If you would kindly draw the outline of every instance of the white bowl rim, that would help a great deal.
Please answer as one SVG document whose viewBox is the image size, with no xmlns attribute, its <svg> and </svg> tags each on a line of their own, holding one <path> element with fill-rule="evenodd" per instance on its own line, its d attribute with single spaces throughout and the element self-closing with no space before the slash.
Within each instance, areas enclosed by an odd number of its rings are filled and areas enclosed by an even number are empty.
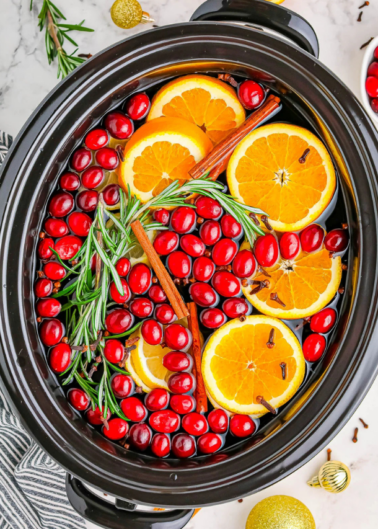
<svg viewBox="0 0 378 529">
<path fill-rule="evenodd" d="M 378 35 L 370 43 L 366 48 L 362 62 L 361 70 L 360 83 L 360 89 L 362 102 L 365 109 L 372 120 L 377 127 L 378 125 L 378 114 L 373 111 L 371 107 L 369 97 L 366 91 L 365 87 L 365 83 L 367 76 L 367 71 L 370 64 L 374 59 L 374 51 L 378 44 Z"/>
</svg>

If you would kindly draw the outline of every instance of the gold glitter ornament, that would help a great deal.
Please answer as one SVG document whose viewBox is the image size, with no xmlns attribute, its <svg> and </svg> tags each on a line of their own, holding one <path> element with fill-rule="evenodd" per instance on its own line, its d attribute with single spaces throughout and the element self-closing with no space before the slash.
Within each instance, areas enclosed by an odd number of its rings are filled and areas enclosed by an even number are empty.
<svg viewBox="0 0 378 529">
<path fill-rule="evenodd" d="M 111 17 L 114 23 L 119 27 L 124 29 L 128 29 L 132 28 L 136 26 L 140 23 L 154 22 L 150 15 L 142 10 L 140 3 L 136 0 L 116 0 L 113 4 L 111 8 Z"/>
<path fill-rule="evenodd" d="M 293 497 L 281 495 L 277 495 L 265 499 L 260 502 L 253 508 L 248 517 L 246 524 L 246 529 L 316 529 L 315 521 L 309 509 L 301 502 Z"/>
<path fill-rule="evenodd" d="M 351 476 L 349 468 L 341 462 L 337 461 L 327 461 L 320 469 L 318 475 L 313 477 L 307 484 L 313 487 L 320 487 L 329 492 L 337 494 L 344 491 L 349 485 L 351 481 Z"/>
</svg>

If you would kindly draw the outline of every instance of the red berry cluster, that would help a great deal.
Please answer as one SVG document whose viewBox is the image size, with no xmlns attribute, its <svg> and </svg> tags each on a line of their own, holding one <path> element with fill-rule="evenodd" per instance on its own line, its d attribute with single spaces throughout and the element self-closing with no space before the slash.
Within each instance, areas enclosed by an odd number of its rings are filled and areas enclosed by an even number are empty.
<svg viewBox="0 0 378 529">
<path fill-rule="evenodd" d="M 369 66 L 367 72 L 367 78 L 365 84 L 365 88 L 368 95 L 370 99 L 370 103 L 372 110 L 376 113 L 378 113 L 378 52 L 378 46 L 374 51 L 374 58 L 373 62 Z"/>
</svg>

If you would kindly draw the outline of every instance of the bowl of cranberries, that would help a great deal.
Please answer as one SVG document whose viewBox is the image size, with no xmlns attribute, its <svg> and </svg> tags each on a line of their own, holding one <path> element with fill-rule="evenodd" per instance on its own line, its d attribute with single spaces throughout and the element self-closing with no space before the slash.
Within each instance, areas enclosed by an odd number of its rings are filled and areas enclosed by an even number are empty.
<svg viewBox="0 0 378 529">
<path fill-rule="evenodd" d="M 378 126 L 378 37 L 375 37 L 366 48 L 363 59 L 361 69 L 361 77 L 360 84 L 361 96 L 364 107 L 375 124 Z"/>
</svg>

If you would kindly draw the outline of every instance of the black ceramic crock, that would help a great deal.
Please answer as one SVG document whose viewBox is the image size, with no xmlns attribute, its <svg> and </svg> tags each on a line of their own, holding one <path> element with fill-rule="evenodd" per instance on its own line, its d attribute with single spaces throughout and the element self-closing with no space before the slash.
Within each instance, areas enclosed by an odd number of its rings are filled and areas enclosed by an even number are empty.
<svg viewBox="0 0 378 529">
<path fill-rule="evenodd" d="M 152 527 L 180 529 L 192 515 L 192 508 L 233 500 L 258 491 L 285 477 L 313 457 L 342 427 L 361 401 L 376 376 L 378 363 L 375 344 L 377 340 L 377 181 L 378 139 L 376 131 L 356 98 L 337 78 L 314 57 L 318 52 L 317 39 L 311 27 L 300 17 L 283 8 L 261 0 L 209 0 L 196 13 L 194 18 L 205 20 L 150 30 L 114 45 L 86 63 L 55 88 L 30 118 L 15 141 L 2 170 L 0 186 L 0 210 L 1 230 L 0 371 L 4 389 L 25 426 L 41 446 L 68 471 L 67 488 L 71 502 L 81 514 L 104 527 L 144 529 Z M 35 275 L 35 249 L 47 201 L 72 150 L 81 142 L 84 135 L 104 114 L 133 92 L 143 90 L 176 76 L 194 72 L 223 72 L 259 79 L 272 88 L 301 123 L 315 131 L 328 147 L 338 171 L 351 238 L 348 268 L 338 327 L 333 335 L 326 355 L 304 387 L 285 409 L 255 437 L 237 444 L 218 454 L 184 461 L 156 459 L 128 451 L 104 438 L 71 409 L 56 378 L 50 372 L 38 336 L 34 309 L 33 282 Z M 118 498 L 115 506 L 94 496 L 81 482 L 87 483 Z M 142 514 L 133 510 L 135 503 L 153 506 L 172 507 L 173 511 Z M 268 34 L 260 25 L 271 27 L 285 37 Z M 256 24 L 252 27 L 226 22 L 229 20 Z"/>
</svg>

